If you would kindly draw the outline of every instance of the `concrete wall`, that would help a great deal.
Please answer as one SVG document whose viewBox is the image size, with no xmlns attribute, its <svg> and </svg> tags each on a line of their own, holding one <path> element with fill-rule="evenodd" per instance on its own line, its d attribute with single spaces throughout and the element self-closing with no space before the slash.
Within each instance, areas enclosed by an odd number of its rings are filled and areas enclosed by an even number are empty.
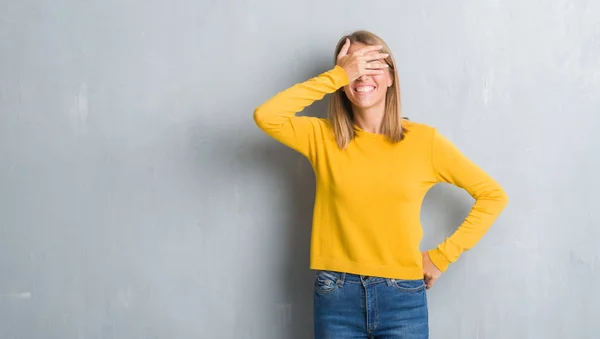
<svg viewBox="0 0 600 339">
<path fill-rule="evenodd" d="M 509 207 L 483 240 L 448 271 L 429 293 L 432 338 L 458 339 L 555 338 L 591 339 L 600 337 L 600 254 L 599 172 L 600 157 L 600 2 L 589 0 L 554 1 L 490 0 L 428 1 L 148 1 L 1 0 L 0 5 L 0 339 L 137 338 L 311 338 L 313 273 L 307 269 L 314 182 L 311 167 L 302 157 L 262 134 L 252 121 L 253 109 L 278 91 L 332 68 L 333 48 L 339 36 L 356 29 L 370 29 L 388 41 L 399 64 L 405 113 L 412 120 L 436 126 L 467 154 L 503 184 L 511 199 Z M 436 186 L 427 197 L 422 212 L 425 250 L 451 233 L 469 211 L 472 201 L 464 191 L 448 186 Z M 306 110 L 306 114 L 324 116 L 324 101 Z"/>
</svg>

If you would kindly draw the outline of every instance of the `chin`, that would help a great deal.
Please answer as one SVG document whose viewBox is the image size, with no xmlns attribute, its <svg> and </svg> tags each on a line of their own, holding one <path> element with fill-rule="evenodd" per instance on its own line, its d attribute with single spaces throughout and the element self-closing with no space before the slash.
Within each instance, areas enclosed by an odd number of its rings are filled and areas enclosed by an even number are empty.
<svg viewBox="0 0 600 339">
<path fill-rule="evenodd" d="M 373 107 L 377 106 L 381 104 L 383 100 L 382 99 L 378 100 L 369 100 L 353 99 L 355 100 L 351 100 L 351 101 L 355 107 L 362 109 L 369 109 Z"/>
</svg>

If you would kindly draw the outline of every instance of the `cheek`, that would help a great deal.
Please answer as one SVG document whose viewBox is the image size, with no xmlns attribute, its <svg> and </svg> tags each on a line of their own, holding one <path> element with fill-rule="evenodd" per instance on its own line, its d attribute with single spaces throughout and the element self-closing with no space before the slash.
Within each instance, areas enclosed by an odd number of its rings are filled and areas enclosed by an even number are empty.
<svg viewBox="0 0 600 339">
<path fill-rule="evenodd" d="M 377 75 L 374 79 L 377 83 L 379 87 L 383 87 L 388 88 L 391 83 L 392 78 L 391 77 L 389 74 L 384 74 L 382 75 Z"/>
<path fill-rule="evenodd" d="M 382 76 L 376 79 L 375 78 L 377 85 L 378 89 L 376 90 L 379 92 L 381 92 L 385 93 L 388 89 L 389 88 L 388 85 L 389 84 L 388 79 L 386 76 Z"/>
<path fill-rule="evenodd" d="M 351 95 L 350 85 L 348 85 L 343 87 L 343 91 L 347 97 L 350 97 Z"/>
<path fill-rule="evenodd" d="M 350 83 L 350 84 L 343 87 L 344 92 L 349 99 L 354 97 L 356 95 L 354 91 L 352 89 L 352 85 L 353 87 L 354 83 Z"/>
</svg>

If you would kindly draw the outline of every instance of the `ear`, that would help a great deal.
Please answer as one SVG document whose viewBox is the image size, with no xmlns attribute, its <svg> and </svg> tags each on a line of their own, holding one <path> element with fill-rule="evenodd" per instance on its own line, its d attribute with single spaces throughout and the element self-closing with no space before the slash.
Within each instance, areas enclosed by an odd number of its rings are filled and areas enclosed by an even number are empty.
<svg viewBox="0 0 600 339">
<path fill-rule="evenodd" d="M 388 87 L 391 87 L 393 84 L 394 80 L 391 74 L 388 73 Z"/>
</svg>

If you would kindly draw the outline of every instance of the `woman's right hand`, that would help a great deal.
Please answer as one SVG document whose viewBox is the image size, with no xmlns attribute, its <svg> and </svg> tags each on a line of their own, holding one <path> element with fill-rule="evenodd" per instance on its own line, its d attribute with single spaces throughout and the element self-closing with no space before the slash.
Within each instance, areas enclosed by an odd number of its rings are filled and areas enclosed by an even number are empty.
<svg viewBox="0 0 600 339">
<path fill-rule="evenodd" d="M 347 54 L 351 44 L 349 39 L 346 39 L 346 42 L 340 51 L 337 57 L 337 64 L 345 70 L 350 82 L 354 81 L 363 75 L 376 75 L 383 74 L 385 68 L 388 68 L 388 64 L 384 61 L 380 63 L 373 63 L 372 61 L 386 58 L 389 55 L 385 53 L 377 53 L 378 50 L 382 49 L 382 46 L 377 45 L 364 47 L 350 54 Z"/>
</svg>

